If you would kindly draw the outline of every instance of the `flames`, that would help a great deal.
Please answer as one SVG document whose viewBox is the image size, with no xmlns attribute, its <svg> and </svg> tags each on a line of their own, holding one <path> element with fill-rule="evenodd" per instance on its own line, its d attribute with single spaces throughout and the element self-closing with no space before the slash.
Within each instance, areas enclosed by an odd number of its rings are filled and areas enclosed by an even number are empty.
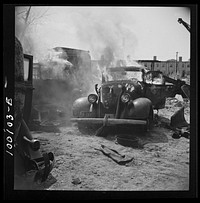
<svg viewBox="0 0 200 203">
<path fill-rule="evenodd" d="M 101 84 L 102 80 L 102 75 L 108 80 L 125 79 L 129 79 L 131 75 L 121 73 L 117 76 L 110 73 L 108 69 L 110 67 L 115 67 L 134 66 L 141 67 L 141 65 L 139 64 L 128 55 L 125 59 L 121 58 L 115 56 L 115 51 L 108 47 L 107 46 L 101 56 L 100 60 L 91 60 L 91 67 L 86 67 L 80 66 L 77 70 L 75 65 L 68 61 L 68 57 L 66 52 L 61 49 L 57 51 L 53 50 L 49 50 L 45 57 L 41 60 L 39 62 L 41 66 L 41 71 L 42 79 L 53 79 L 68 80 L 69 83 L 73 83 L 73 87 L 81 90 L 84 96 L 91 93 L 94 93 L 94 84 Z M 85 60 L 83 57 L 81 60 Z"/>
<path fill-rule="evenodd" d="M 103 76 L 105 81 L 118 80 L 127 80 L 133 77 L 138 78 L 138 74 L 134 72 L 129 72 L 121 71 L 113 73 L 112 74 L 109 70 L 109 68 L 124 67 L 134 66 L 137 67 L 143 67 L 143 66 L 133 59 L 132 59 L 130 55 L 126 55 L 128 56 L 125 58 L 123 58 L 115 57 L 114 50 L 111 55 L 111 52 L 106 52 L 102 55 L 101 59 L 95 68 L 99 70 L 98 71 L 102 74 L 98 77 L 100 81 L 103 74 Z M 109 55 L 105 55 L 108 53 L 109 53 Z M 123 54 L 122 55 L 123 57 Z"/>
<path fill-rule="evenodd" d="M 31 54 L 41 65 L 41 70 L 44 79 L 54 79 L 54 78 L 71 81 L 77 88 L 81 88 L 85 95 L 90 91 L 93 91 L 95 83 L 101 83 L 102 72 L 111 78 L 111 76 L 106 69 L 111 66 L 121 66 L 136 65 L 133 59 L 131 59 L 130 55 L 134 55 L 135 49 L 138 43 L 133 29 L 132 28 L 132 22 L 128 20 L 131 17 L 132 13 L 126 12 L 121 12 L 121 10 L 110 8 L 93 8 L 84 10 L 84 8 L 60 7 L 52 7 L 47 9 L 47 14 L 45 11 L 45 7 L 31 7 L 29 18 L 28 21 L 35 20 L 36 23 L 29 24 L 23 36 L 22 44 L 25 52 Z M 69 63 L 68 57 L 61 52 L 55 56 L 55 52 L 51 50 L 47 56 L 46 51 L 51 47 L 57 47 L 55 46 L 75 47 L 73 48 L 89 50 L 92 58 L 92 60 L 98 60 L 98 62 L 91 65 L 91 70 L 83 68 L 80 68 L 76 73 L 70 74 L 75 69 L 73 62 Z M 15 30 L 17 36 L 24 32 L 23 25 L 24 20 L 23 15 L 25 15 L 29 7 L 17 7 L 16 14 L 16 23 Z M 44 13 L 41 18 L 36 18 L 39 16 Z"/>
</svg>

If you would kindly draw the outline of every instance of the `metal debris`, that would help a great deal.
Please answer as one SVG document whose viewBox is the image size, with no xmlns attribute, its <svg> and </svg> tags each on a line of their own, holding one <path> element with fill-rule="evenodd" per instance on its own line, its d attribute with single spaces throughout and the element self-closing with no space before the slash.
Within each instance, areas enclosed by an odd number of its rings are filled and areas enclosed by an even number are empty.
<svg viewBox="0 0 200 203">
<path fill-rule="evenodd" d="M 96 148 L 93 149 L 101 151 L 105 156 L 106 156 L 110 158 L 115 162 L 120 165 L 126 165 L 126 164 L 131 162 L 134 158 L 135 157 L 126 157 L 125 155 L 121 155 L 119 152 L 104 145 L 103 146 L 102 144 L 100 149 Z"/>
</svg>

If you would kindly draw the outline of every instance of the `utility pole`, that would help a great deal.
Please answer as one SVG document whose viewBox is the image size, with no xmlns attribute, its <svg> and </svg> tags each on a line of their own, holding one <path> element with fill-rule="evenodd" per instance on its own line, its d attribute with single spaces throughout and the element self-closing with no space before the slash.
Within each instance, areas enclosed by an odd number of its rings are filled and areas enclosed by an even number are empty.
<svg viewBox="0 0 200 203">
<path fill-rule="evenodd" d="M 176 58 L 175 69 L 176 77 L 177 79 L 177 75 L 178 63 L 178 52 L 176 52 Z"/>
</svg>

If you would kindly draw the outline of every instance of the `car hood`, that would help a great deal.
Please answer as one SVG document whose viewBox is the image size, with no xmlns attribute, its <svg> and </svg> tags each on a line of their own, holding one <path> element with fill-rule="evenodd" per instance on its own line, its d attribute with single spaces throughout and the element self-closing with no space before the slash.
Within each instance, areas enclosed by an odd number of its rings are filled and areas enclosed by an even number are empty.
<svg viewBox="0 0 200 203">
<path fill-rule="evenodd" d="M 109 87 L 109 89 L 112 88 L 117 94 L 117 92 L 120 93 L 123 86 L 124 88 L 125 86 L 125 92 L 129 92 L 130 93 L 134 91 L 138 92 L 138 91 L 140 92 L 142 88 L 140 83 L 135 79 L 133 80 L 128 80 L 112 81 L 106 82 L 102 84 L 102 88 L 103 90 L 106 89 L 108 90 Z"/>
</svg>

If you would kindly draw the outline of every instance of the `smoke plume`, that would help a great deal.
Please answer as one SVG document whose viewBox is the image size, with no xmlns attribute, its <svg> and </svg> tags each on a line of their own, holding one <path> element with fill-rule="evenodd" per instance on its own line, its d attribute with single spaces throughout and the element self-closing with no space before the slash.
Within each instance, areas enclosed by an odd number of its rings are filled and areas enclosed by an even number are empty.
<svg viewBox="0 0 200 203">
<path fill-rule="evenodd" d="M 43 80 L 50 79 L 62 79 L 69 88 L 66 88 L 59 83 L 55 82 L 55 84 L 51 83 L 51 86 L 47 86 L 42 82 L 34 81 L 35 89 L 35 101 L 42 97 L 41 102 L 45 103 L 45 94 L 46 96 L 46 100 L 49 103 L 57 104 L 61 102 L 67 109 L 71 104 L 71 93 L 69 93 L 69 89 L 78 88 L 85 97 L 89 93 L 94 92 L 94 85 L 101 82 L 101 74 L 110 66 L 139 65 L 133 60 L 135 47 L 137 46 L 137 40 L 134 34 L 133 25 L 134 22 L 130 22 L 131 13 L 126 9 L 120 9 L 112 7 L 45 7 L 28 6 L 30 7 L 16 7 L 16 14 L 15 31 L 16 35 L 21 41 L 25 53 L 33 55 L 34 61 L 42 64 Z M 69 71 L 74 69 L 74 64 L 70 63 L 67 58 L 63 57 L 63 52 L 61 51 L 60 53 L 62 57 L 55 56 L 55 52 L 51 49 L 55 47 L 67 47 L 89 51 L 92 61 L 98 61 L 98 63 L 91 64 L 91 68 L 80 68 L 76 73 L 76 77 L 70 78 Z M 49 95 L 47 90 L 51 89 Z M 70 100 L 70 105 L 66 102 Z"/>
<path fill-rule="evenodd" d="M 92 57 L 92 59 L 100 59 L 107 46 L 112 52 L 114 57 L 117 58 L 124 59 L 129 55 L 133 56 L 135 47 L 137 44 L 137 40 L 134 34 L 133 26 L 133 22 L 128 22 L 131 14 L 125 9 L 120 10 L 120 9 L 112 7 L 73 7 L 39 7 L 31 6 L 27 21 L 25 21 L 29 7 L 16 7 L 16 35 L 20 37 L 23 42 L 24 47 L 29 53 L 34 54 L 37 59 L 40 59 L 45 53 L 45 49 L 53 48 L 55 46 L 59 46 L 70 47 L 80 49 L 89 50 Z"/>
</svg>

